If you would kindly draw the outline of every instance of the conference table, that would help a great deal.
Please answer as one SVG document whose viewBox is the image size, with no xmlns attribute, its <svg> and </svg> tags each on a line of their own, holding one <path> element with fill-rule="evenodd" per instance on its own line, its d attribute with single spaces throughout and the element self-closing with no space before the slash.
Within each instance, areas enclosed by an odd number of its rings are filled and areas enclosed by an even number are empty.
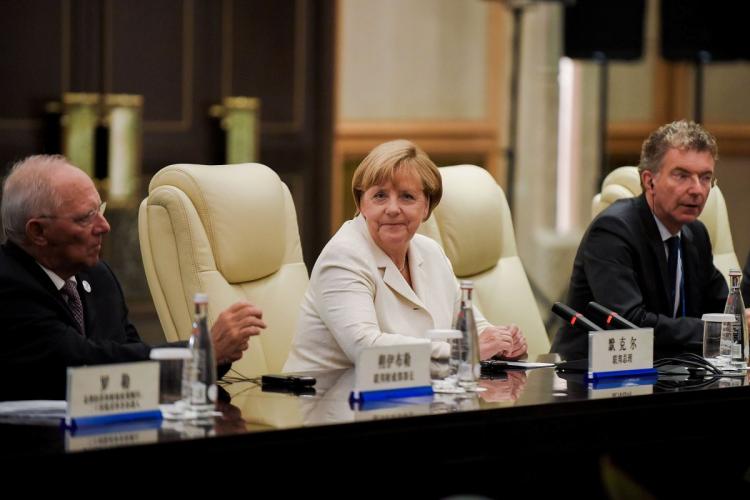
<svg viewBox="0 0 750 500">
<path fill-rule="evenodd" d="M 744 491 L 750 486 L 750 445 L 746 423 L 750 408 L 750 385 L 747 377 L 691 379 L 684 375 L 628 380 L 613 384 L 590 384 L 582 374 L 560 374 L 553 368 L 498 373 L 481 381 L 482 392 L 389 400 L 359 406 L 348 402 L 354 378 L 353 370 L 318 373 L 315 391 L 281 392 L 265 390 L 254 380 L 239 380 L 222 386 L 221 416 L 202 422 L 150 421 L 72 431 L 54 425 L 0 424 L 0 467 L 6 485 L 30 471 L 68 475 L 85 472 L 86 477 L 105 482 L 113 475 L 176 477 L 194 475 L 217 478 L 217 486 L 241 482 L 245 489 L 270 480 L 290 496 L 295 491 L 330 496 L 445 497 L 454 494 L 477 494 L 496 499 L 511 494 L 573 494 L 577 497 L 649 492 L 670 497 L 680 493 Z"/>
</svg>

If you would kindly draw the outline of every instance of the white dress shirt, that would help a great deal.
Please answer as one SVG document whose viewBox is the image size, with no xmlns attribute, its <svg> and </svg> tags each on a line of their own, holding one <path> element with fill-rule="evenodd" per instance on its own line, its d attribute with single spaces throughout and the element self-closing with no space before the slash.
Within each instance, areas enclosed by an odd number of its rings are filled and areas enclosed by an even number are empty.
<svg viewBox="0 0 750 500">
<path fill-rule="evenodd" d="M 58 291 L 62 289 L 65 284 L 65 280 L 64 280 L 55 273 L 41 264 L 37 262 L 40 268 L 46 273 L 53 283 Z M 77 284 L 77 280 L 75 275 L 68 279 L 76 284 Z"/>
</svg>

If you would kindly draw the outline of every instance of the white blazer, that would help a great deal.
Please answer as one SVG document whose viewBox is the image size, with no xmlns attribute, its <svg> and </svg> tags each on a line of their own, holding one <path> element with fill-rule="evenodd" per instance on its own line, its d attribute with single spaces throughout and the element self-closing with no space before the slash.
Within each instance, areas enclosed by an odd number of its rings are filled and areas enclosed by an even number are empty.
<svg viewBox="0 0 750 500">
<path fill-rule="evenodd" d="M 313 269 L 309 285 L 302 303 L 298 327 L 284 371 L 315 371 L 353 367 L 361 350 L 369 346 L 414 343 L 416 338 L 426 340 L 426 331 L 435 328 L 451 328 L 460 304 L 460 290 L 448 259 L 440 246 L 428 237 L 416 234 L 409 244 L 408 255 L 413 290 L 393 262 L 372 240 L 363 217 L 360 215 L 344 224 L 323 249 Z M 433 357 L 447 357 L 447 344 L 436 342 L 433 346 Z M 475 308 L 475 317 L 480 331 L 490 325 Z"/>
</svg>

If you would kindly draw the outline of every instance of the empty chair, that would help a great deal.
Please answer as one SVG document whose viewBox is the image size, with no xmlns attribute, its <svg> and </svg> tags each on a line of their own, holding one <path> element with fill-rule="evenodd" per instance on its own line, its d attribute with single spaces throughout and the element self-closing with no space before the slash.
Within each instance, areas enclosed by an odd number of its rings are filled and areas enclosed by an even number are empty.
<svg viewBox="0 0 750 500">
<path fill-rule="evenodd" d="M 299 304 L 308 282 L 308 274 L 303 260 L 295 209 L 288 189 L 275 172 L 262 164 L 241 164 L 216 166 L 179 164 L 163 168 L 150 181 L 148 197 L 141 204 L 139 214 L 139 237 L 147 280 L 167 341 L 189 339 L 193 314 L 192 299 L 195 292 L 206 292 L 209 297 L 209 320 L 212 325 L 218 314 L 236 301 L 244 299 L 262 308 L 267 328 L 260 336 L 251 338 L 250 346 L 241 360 L 234 363 L 233 370 L 246 377 L 282 370 L 295 331 Z"/>
</svg>

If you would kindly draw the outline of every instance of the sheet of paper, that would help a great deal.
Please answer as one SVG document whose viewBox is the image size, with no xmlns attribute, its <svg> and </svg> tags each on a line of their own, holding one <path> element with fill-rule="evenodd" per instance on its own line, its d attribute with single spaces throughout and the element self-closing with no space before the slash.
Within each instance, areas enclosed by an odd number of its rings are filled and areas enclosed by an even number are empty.
<svg viewBox="0 0 750 500">
<path fill-rule="evenodd" d="M 34 424 L 59 423 L 59 419 L 65 418 L 67 403 L 65 400 L 24 400 L 22 401 L 8 401 L 0 402 L 0 421 L 8 423 L 25 423 Z"/>
</svg>

